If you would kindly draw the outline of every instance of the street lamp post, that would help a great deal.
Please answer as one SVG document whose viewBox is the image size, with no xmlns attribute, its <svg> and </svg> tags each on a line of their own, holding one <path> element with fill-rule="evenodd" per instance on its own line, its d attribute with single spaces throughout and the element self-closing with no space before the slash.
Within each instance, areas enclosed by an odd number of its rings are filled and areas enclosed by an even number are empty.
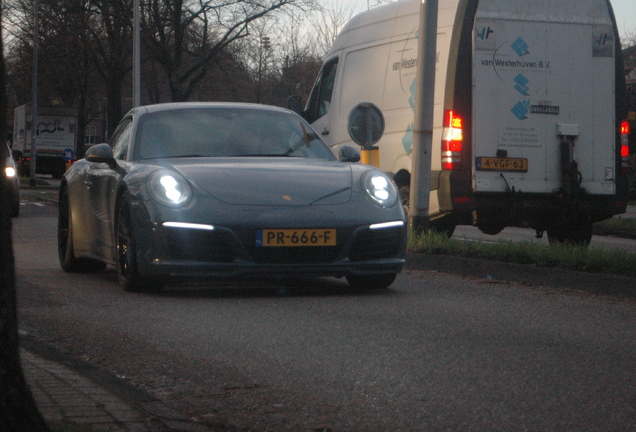
<svg viewBox="0 0 636 432">
<path fill-rule="evenodd" d="M 36 141 L 38 135 L 37 131 L 38 127 L 37 113 L 38 85 L 38 61 L 39 39 L 39 0 L 34 0 L 34 25 L 33 48 L 33 65 L 32 88 L 31 126 L 30 159 L 30 178 L 29 185 L 33 188 L 36 184 L 36 171 L 37 145 Z"/>
<path fill-rule="evenodd" d="M 139 0 L 134 0 L 133 9 L 133 86 L 133 107 L 140 106 L 141 102 L 140 95 L 140 87 L 141 83 L 140 74 L 140 5 Z"/>
<path fill-rule="evenodd" d="M 421 5 L 418 44 L 418 52 L 416 94 L 415 121 L 414 119 L 413 174 L 411 180 L 411 191 L 409 215 L 411 230 L 427 232 L 429 227 L 429 208 L 433 125 L 437 39 L 438 0 L 422 0 Z"/>
</svg>

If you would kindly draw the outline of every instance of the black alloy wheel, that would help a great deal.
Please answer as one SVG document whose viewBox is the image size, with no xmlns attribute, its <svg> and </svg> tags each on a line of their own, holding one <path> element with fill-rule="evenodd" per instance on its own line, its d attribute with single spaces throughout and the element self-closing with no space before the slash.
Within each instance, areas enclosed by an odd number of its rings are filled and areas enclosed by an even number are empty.
<svg viewBox="0 0 636 432">
<path fill-rule="evenodd" d="M 119 202 L 116 220 L 116 252 L 118 281 L 123 290 L 130 292 L 157 291 L 162 288 L 162 282 L 158 278 L 146 277 L 139 274 L 138 270 L 136 253 L 135 238 L 132 220 L 132 212 L 130 198 L 128 192 L 124 192 Z"/>
</svg>

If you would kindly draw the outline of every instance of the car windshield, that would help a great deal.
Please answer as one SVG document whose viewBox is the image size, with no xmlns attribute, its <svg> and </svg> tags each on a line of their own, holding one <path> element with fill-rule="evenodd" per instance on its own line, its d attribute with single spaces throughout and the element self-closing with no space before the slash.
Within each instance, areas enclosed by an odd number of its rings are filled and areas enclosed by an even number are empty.
<svg viewBox="0 0 636 432">
<path fill-rule="evenodd" d="M 144 159 L 198 157 L 288 157 L 311 158 L 331 160 L 335 159 L 331 152 L 304 120 L 293 114 L 278 111 L 248 108 L 215 108 L 202 108 L 180 109 L 146 114 L 140 120 L 135 139 L 135 159 Z"/>
</svg>

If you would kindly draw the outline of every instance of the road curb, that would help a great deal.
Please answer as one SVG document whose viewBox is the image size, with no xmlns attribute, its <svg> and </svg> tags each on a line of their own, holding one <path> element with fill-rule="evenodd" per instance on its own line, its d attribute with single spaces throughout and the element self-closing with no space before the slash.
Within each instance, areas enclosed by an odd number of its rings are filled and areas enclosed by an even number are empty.
<svg viewBox="0 0 636 432">
<path fill-rule="evenodd" d="M 105 428 L 113 431 L 212 432 L 209 428 L 188 419 L 155 397 L 121 378 L 97 366 L 62 352 L 23 333 L 20 337 L 20 348 L 26 351 L 23 355 L 23 366 L 27 380 L 34 379 L 33 374 L 37 372 L 38 376 L 35 390 L 48 396 L 40 401 L 38 407 L 48 422 L 67 420 L 96 428 Z M 87 394 L 102 403 L 89 402 L 83 406 L 77 406 L 77 399 L 87 399 Z M 102 402 L 109 393 L 108 403 Z M 112 406 L 117 405 L 114 416 Z M 104 411 L 109 407 L 111 412 Z M 69 413 L 69 403 L 72 407 Z"/>
<path fill-rule="evenodd" d="M 629 299 L 636 299 L 636 278 L 623 276 L 539 267 L 535 265 L 527 265 L 506 263 L 486 260 L 440 255 L 432 255 L 420 253 L 408 253 L 406 259 L 405 270 L 435 271 L 470 277 L 477 277 L 485 280 L 514 282 L 532 286 L 540 286 L 564 289 L 597 295 L 601 295 Z"/>
</svg>

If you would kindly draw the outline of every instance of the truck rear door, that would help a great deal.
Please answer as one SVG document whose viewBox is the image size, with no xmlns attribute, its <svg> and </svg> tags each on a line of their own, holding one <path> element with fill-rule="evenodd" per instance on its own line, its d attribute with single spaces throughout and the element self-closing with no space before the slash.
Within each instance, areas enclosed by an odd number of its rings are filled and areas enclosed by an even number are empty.
<svg viewBox="0 0 636 432">
<path fill-rule="evenodd" d="M 606 0 L 557 0 L 549 2 L 532 2 L 525 0 L 480 0 L 473 32 L 473 114 L 472 125 L 473 187 L 475 192 L 494 193 L 510 191 L 543 194 L 555 193 L 562 188 L 562 178 L 559 147 L 564 135 L 573 141 L 573 157 L 577 164 L 582 188 L 590 194 L 614 194 L 616 174 L 614 88 L 614 31 Z"/>
</svg>

